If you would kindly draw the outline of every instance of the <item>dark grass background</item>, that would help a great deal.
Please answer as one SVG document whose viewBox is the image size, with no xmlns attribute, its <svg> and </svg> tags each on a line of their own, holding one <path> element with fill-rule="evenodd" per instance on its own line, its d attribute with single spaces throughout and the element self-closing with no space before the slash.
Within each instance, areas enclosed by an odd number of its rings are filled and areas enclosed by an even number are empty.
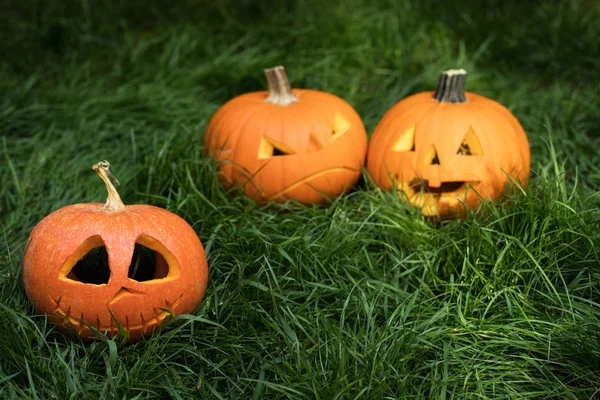
<svg viewBox="0 0 600 400">
<path fill-rule="evenodd" d="M 584 399 L 600 398 L 600 154 L 600 3 L 594 0 L 550 1 L 280 1 L 128 1 L 5 1 L 0 2 L 0 230 L 0 398 L 80 399 L 115 398 L 281 398 L 358 399 L 449 398 L 498 399 L 531 398 Z M 463 220 L 435 226 L 398 201 L 397 195 L 376 190 L 364 180 L 356 191 L 326 207 L 259 207 L 218 187 L 213 165 L 202 157 L 202 134 L 211 115 L 232 96 L 266 87 L 262 69 L 284 64 L 294 86 L 329 91 L 349 101 L 361 115 L 370 134 L 386 109 L 409 94 L 433 89 L 441 70 L 460 67 L 468 70 L 467 89 L 497 100 L 511 109 L 528 133 L 532 152 L 532 177 L 527 190 Z M 193 315 L 180 317 L 182 324 L 168 323 L 161 332 L 133 346 L 106 339 L 90 345 L 62 337 L 27 302 L 20 279 L 20 262 L 28 233 L 41 218 L 59 207 L 76 202 L 103 201 L 106 190 L 89 167 L 103 158 L 111 161 L 124 203 L 148 203 L 165 207 L 186 219 L 198 232 L 209 258 L 210 280 L 205 300 Z"/>
</svg>

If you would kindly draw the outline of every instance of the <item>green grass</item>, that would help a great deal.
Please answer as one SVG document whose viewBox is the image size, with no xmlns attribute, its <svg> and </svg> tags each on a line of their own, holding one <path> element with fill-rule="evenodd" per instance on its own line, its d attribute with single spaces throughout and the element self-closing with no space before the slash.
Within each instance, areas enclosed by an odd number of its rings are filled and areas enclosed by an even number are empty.
<svg viewBox="0 0 600 400">
<path fill-rule="evenodd" d="M 0 64 L 0 231 L 0 398 L 79 399 L 120 398 L 463 399 L 600 399 L 600 116 L 600 9 L 595 1 L 463 1 L 460 8 L 443 1 L 358 0 L 281 2 L 220 0 L 208 2 L 133 1 L 121 6 L 108 1 L 21 2 L 10 0 L 1 3 Z M 329 91 L 349 101 L 363 118 L 370 134 L 383 113 L 404 96 L 434 87 L 439 71 L 460 66 L 468 71 L 468 89 L 500 101 L 512 110 L 527 131 L 532 151 L 532 178 L 526 191 L 459 221 L 436 225 L 423 219 L 391 193 L 381 193 L 363 180 L 356 191 L 330 205 L 317 207 L 258 207 L 244 198 L 231 196 L 218 186 L 213 165 L 202 157 L 202 134 L 211 115 L 232 96 L 266 88 L 262 68 L 284 64 L 294 86 Z M 111 161 L 124 203 L 148 203 L 165 207 L 186 219 L 199 234 L 207 253 L 211 277 L 205 299 L 193 315 L 179 316 L 156 334 L 131 346 L 108 338 L 89 345 L 63 336 L 36 314 L 24 294 L 19 268 L 28 233 L 41 218 L 64 204 L 105 200 L 105 188 L 90 167 L 103 158 Z"/>
</svg>

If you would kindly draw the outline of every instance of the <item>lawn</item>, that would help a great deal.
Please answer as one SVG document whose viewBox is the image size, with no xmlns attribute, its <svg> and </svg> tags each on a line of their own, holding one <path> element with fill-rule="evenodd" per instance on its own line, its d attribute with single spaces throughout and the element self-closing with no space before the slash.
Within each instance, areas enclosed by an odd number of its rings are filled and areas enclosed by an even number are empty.
<svg viewBox="0 0 600 400">
<path fill-rule="evenodd" d="M 600 399 L 600 7 L 595 0 L 549 1 L 490 0 L 486 1 L 316 0 L 291 1 L 233 0 L 163 2 L 158 0 L 120 2 L 6 0 L 0 3 L 0 152 L 0 399 L 143 399 L 147 398 L 294 399 Z M 267 88 L 262 69 L 284 64 L 294 87 L 327 91 L 347 100 L 361 116 L 370 135 L 385 111 L 405 96 L 434 88 L 440 71 L 460 67 L 468 71 L 467 89 L 496 100 L 508 107 L 523 125 L 531 145 L 531 178 L 527 189 L 469 215 L 464 220 L 438 223 L 425 219 L 393 193 L 376 190 L 365 175 L 354 191 L 328 205 L 299 207 L 293 204 L 260 207 L 219 187 L 214 165 L 203 157 L 202 138 L 209 119 L 220 106 L 236 95 Z M 125 204 L 148 203 L 169 209 L 191 224 L 204 244 L 209 264 L 209 285 L 203 302 L 193 314 L 179 316 L 153 335 L 132 345 L 105 338 L 90 344 L 64 336 L 33 310 L 22 287 L 21 262 L 29 232 L 45 215 L 67 204 L 105 201 L 106 189 L 90 167 L 104 158 L 110 161 Z"/>
</svg>

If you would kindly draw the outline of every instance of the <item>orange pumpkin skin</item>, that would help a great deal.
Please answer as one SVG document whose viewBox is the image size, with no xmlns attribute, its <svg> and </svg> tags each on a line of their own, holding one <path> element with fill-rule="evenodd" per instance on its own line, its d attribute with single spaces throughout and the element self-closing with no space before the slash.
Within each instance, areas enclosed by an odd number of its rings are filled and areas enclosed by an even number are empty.
<svg viewBox="0 0 600 400">
<path fill-rule="evenodd" d="M 244 94 L 234 98 L 222 106 L 212 117 L 205 132 L 204 147 L 206 154 L 218 162 L 219 179 L 226 188 L 234 187 L 241 188 L 245 194 L 261 205 L 270 201 L 281 202 L 292 199 L 305 204 L 320 203 L 336 197 L 352 188 L 360 177 L 367 150 L 367 134 L 361 118 L 349 104 L 337 96 L 324 92 L 305 89 L 294 89 L 290 91 L 298 100 L 289 104 L 281 105 L 264 101 L 272 94 L 269 90 Z"/>
<path fill-rule="evenodd" d="M 423 215 L 446 218 L 464 215 L 465 208 L 474 209 L 485 199 L 498 200 L 505 192 L 512 179 L 523 187 L 527 186 L 530 173 L 530 148 L 526 134 L 518 121 L 510 111 L 500 104 L 483 96 L 464 91 L 464 102 L 447 102 L 434 99 L 434 92 L 423 92 L 405 98 L 388 110 L 376 127 L 370 141 L 367 159 L 367 171 L 376 185 L 389 190 L 395 185 L 415 208 L 420 208 Z"/>
<path fill-rule="evenodd" d="M 208 278 L 208 268 L 203 246 L 191 226 L 180 217 L 164 209 L 148 205 L 131 205 L 117 211 L 108 211 L 101 203 L 87 203 L 66 206 L 53 212 L 40 221 L 31 233 L 23 263 L 23 277 L 26 294 L 39 312 L 46 313 L 50 321 L 71 328 L 85 339 L 96 335 L 88 325 L 111 337 L 118 333 L 117 320 L 128 333 L 128 339 L 133 340 L 153 331 L 170 315 L 161 309 L 167 310 L 173 315 L 192 312 L 201 301 L 206 290 Z M 68 273 L 77 261 L 92 249 L 103 245 L 107 248 L 110 277 L 106 284 L 92 284 L 79 281 Z M 141 282 L 127 277 L 136 241 L 161 255 L 157 259 L 156 268 L 163 276 Z"/>
</svg>

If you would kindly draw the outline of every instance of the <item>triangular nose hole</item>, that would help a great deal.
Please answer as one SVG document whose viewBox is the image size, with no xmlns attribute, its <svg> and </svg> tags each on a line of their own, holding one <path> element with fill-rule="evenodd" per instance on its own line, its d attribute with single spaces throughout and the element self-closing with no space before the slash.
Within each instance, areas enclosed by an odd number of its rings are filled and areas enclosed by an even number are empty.
<svg viewBox="0 0 600 400">
<path fill-rule="evenodd" d="M 122 287 L 121 288 L 118 292 L 117 292 L 113 298 L 109 303 L 111 305 L 115 303 L 124 297 L 134 295 L 145 295 L 145 293 L 128 288 Z"/>
<path fill-rule="evenodd" d="M 472 127 L 470 127 L 462 142 L 456 154 L 463 155 L 483 155 L 483 150 L 481 144 L 474 131 Z"/>
<path fill-rule="evenodd" d="M 415 151 L 415 135 L 416 125 L 413 125 L 407 129 L 400 137 L 394 145 L 392 149 L 394 152 L 398 152 Z"/>
<path fill-rule="evenodd" d="M 316 136 L 311 132 L 309 136 L 309 150 L 312 151 L 318 151 L 323 149 L 323 145 L 322 144 Z"/>
<path fill-rule="evenodd" d="M 117 291 L 116 297 L 117 296 L 122 295 L 120 296 L 127 295 L 145 295 L 145 293 L 134 289 L 123 287 L 122 286 L 118 293 Z"/>
<path fill-rule="evenodd" d="M 435 145 L 432 145 L 426 154 L 424 161 L 425 166 L 426 165 L 439 165 L 440 163 L 437 152 L 434 146 Z"/>
</svg>

